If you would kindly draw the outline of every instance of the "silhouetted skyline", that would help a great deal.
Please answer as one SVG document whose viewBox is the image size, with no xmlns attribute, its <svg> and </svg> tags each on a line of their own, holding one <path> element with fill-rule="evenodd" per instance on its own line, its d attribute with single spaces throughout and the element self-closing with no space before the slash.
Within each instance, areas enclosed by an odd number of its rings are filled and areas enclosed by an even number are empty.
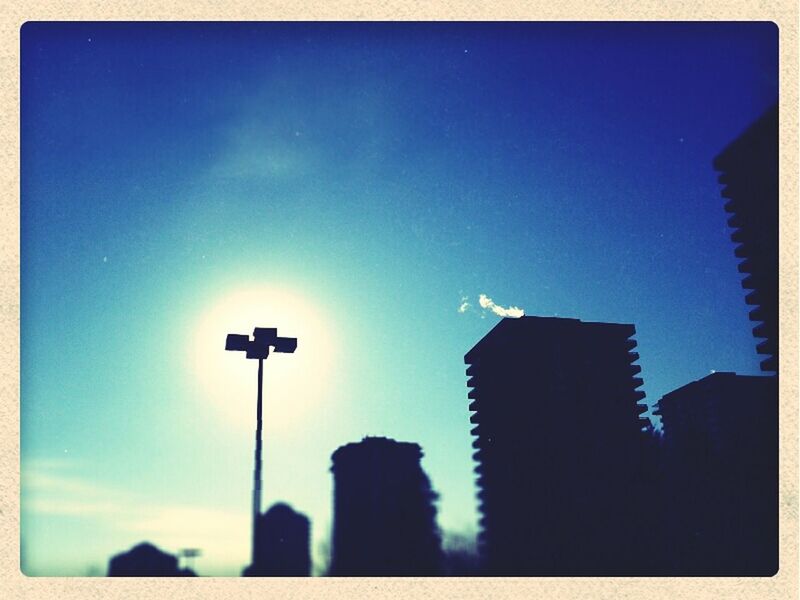
<svg viewBox="0 0 800 600">
<path fill-rule="evenodd" d="M 648 468 L 646 447 L 654 443 L 651 425 L 642 426 L 645 409 L 635 338 L 635 329 L 632 325 L 525 316 L 517 319 L 503 319 L 464 356 L 470 392 L 476 466 L 481 513 L 481 550 L 488 575 L 533 576 L 641 575 L 647 572 L 646 530 L 650 509 L 640 481 Z"/>
<path fill-rule="evenodd" d="M 314 569 L 324 567 L 333 521 L 329 457 L 333 449 L 370 435 L 413 441 L 425 451 L 421 464 L 438 491 L 437 520 L 443 534 L 474 538 L 478 524 L 462 357 L 504 315 L 525 314 L 634 325 L 649 402 L 719 369 L 747 376 L 761 373 L 756 348 L 713 159 L 775 103 L 778 94 L 777 27 L 769 23 L 397 23 L 26 23 L 21 32 L 21 499 L 22 569 L 29 575 L 82 575 L 144 539 L 171 555 L 181 548 L 203 548 L 195 569 L 203 575 L 238 575 L 249 562 L 254 377 L 249 363 L 219 347 L 224 334 L 271 323 L 303 341 L 296 354 L 265 369 L 263 494 L 266 506 L 282 500 L 311 520 Z"/>
<path fill-rule="evenodd" d="M 255 559 L 244 572 L 245 576 L 305 577 L 311 575 L 311 556 L 310 549 L 311 527 L 309 520 L 306 516 L 298 513 L 285 503 L 276 503 L 260 516 L 257 525 Z"/>
<path fill-rule="evenodd" d="M 380 437 L 366 437 L 361 442 L 344 445 L 333 453 L 331 470 L 334 478 L 334 517 L 332 537 L 330 576 L 431 576 L 444 574 L 440 534 L 437 523 L 435 502 L 438 498 L 420 464 L 423 453 L 419 445 Z"/>
<path fill-rule="evenodd" d="M 177 557 L 162 551 L 151 544 L 145 542 L 137 545 L 128 551 L 114 556 L 109 560 L 107 576 L 112 577 L 172 577 L 192 576 L 196 574 L 188 569 L 179 569 Z"/>
<path fill-rule="evenodd" d="M 742 259 L 737 270 L 747 275 L 742 281 L 743 288 L 748 291 L 745 302 L 754 307 L 750 312 L 750 320 L 757 322 L 753 330 L 754 337 L 761 338 L 757 347 L 758 353 L 767 356 L 761 363 L 762 371 L 777 372 L 778 364 L 778 184 L 778 109 L 777 104 L 749 126 L 745 132 L 730 143 L 714 160 L 715 169 L 722 172 L 718 180 L 724 186 L 720 194 L 727 199 L 724 208 L 731 216 L 727 223 L 734 229 L 730 238 L 736 244 L 734 255 Z"/>
<path fill-rule="evenodd" d="M 658 556 L 661 574 L 691 576 L 773 576 L 778 570 L 778 380 L 776 376 L 742 376 L 734 373 L 716 372 L 668 393 L 659 402 L 667 433 L 661 450 L 662 472 L 660 502 L 653 508 L 658 517 L 653 535 L 662 539 Z"/>
</svg>

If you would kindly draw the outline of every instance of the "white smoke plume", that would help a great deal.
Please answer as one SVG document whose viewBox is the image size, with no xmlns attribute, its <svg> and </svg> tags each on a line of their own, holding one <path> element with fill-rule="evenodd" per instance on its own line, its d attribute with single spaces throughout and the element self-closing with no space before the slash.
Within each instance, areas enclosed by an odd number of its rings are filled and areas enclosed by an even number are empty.
<svg viewBox="0 0 800 600">
<path fill-rule="evenodd" d="M 490 298 L 485 294 L 480 294 L 479 299 L 479 303 L 482 308 L 486 310 L 490 310 L 495 314 L 501 317 L 521 318 L 525 314 L 523 309 L 515 306 L 510 306 L 507 308 L 498 305 Z"/>
</svg>

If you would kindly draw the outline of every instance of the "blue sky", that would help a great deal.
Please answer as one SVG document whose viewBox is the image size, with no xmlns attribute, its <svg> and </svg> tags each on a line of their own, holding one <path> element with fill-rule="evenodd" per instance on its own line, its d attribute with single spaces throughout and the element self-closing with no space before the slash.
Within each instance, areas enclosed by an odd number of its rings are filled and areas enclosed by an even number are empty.
<svg viewBox="0 0 800 600">
<path fill-rule="evenodd" d="M 316 563 L 323 563 L 331 513 L 330 454 L 340 445 L 373 434 L 420 443 L 432 485 L 440 492 L 439 524 L 447 534 L 474 535 L 477 528 L 463 356 L 499 319 L 479 304 L 480 293 L 528 314 L 635 323 L 645 390 L 650 401 L 715 369 L 757 374 L 758 364 L 712 157 L 777 100 L 777 28 L 771 23 L 644 24 L 279 24 L 198 24 L 28 23 L 22 28 L 21 403 L 23 569 L 33 575 L 105 573 L 108 557 L 146 538 L 170 552 L 189 545 L 203 548 L 199 573 L 237 575 L 247 561 L 256 365 L 224 350 L 224 332 L 268 325 L 299 338 L 297 354 L 266 361 L 264 503 L 285 500 L 312 519 Z"/>
</svg>

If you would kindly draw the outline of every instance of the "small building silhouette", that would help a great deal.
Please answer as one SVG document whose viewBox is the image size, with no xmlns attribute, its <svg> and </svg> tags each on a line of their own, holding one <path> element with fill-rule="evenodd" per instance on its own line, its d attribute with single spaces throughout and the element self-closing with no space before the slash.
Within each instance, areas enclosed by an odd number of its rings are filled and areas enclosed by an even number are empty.
<svg viewBox="0 0 800 600">
<path fill-rule="evenodd" d="M 127 552 L 116 555 L 109 560 L 108 577 L 166 577 L 195 576 L 194 572 L 188 569 L 179 569 L 177 557 L 164 552 L 149 543 L 145 542 L 137 545 Z"/>
<path fill-rule="evenodd" d="M 310 521 L 306 516 L 293 510 L 290 506 L 284 503 L 277 503 L 260 516 L 257 524 L 255 558 L 254 564 L 247 567 L 243 573 L 244 576 L 264 576 L 305 577 L 310 575 L 311 566 L 310 549 Z"/>
<path fill-rule="evenodd" d="M 717 372 L 667 394 L 659 401 L 664 428 L 664 529 L 668 543 L 663 556 L 667 575 L 702 576 L 772 576 L 778 570 L 778 411 L 777 378 L 770 376 L 744 376 L 733 373 Z"/>
<path fill-rule="evenodd" d="M 442 558 L 440 535 L 436 525 L 435 493 L 420 464 L 422 453 L 420 445 L 378 437 L 367 437 L 358 443 L 350 443 L 339 448 L 332 454 L 334 485 L 334 516 L 332 554 L 329 574 L 336 576 L 429 576 L 441 574 Z"/>
<path fill-rule="evenodd" d="M 739 271 L 748 275 L 742 281 L 742 287 L 750 291 L 744 301 L 753 307 L 749 320 L 759 322 L 752 331 L 755 337 L 764 339 L 757 346 L 757 353 L 768 356 L 761 363 L 762 371 L 777 372 L 778 364 L 778 108 L 774 106 L 720 153 L 713 161 L 714 168 L 721 173 L 718 180 L 725 186 L 720 194 L 729 201 L 723 206 L 731 216 L 727 223 L 735 230 L 730 237 L 737 245 L 734 251 L 736 257 L 744 259 L 739 265 Z"/>
<path fill-rule="evenodd" d="M 644 392 L 637 390 L 640 385 L 633 325 L 591 323 L 573 319 L 524 316 L 518 319 L 504 318 L 466 354 L 471 418 L 478 478 L 480 519 L 479 548 L 487 575 L 530 576 L 636 575 L 645 573 L 651 556 L 645 545 L 653 484 L 647 460 L 653 454 L 655 441 L 648 419 L 642 415 Z"/>
</svg>

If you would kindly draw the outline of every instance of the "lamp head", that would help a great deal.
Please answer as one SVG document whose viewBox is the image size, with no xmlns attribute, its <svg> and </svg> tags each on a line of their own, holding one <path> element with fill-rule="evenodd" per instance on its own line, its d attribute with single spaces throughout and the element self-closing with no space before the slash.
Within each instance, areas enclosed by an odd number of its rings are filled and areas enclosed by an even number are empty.
<svg viewBox="0 0 800 600">
<path fill-rule="evenodd" d="M 277 328 L 269 328 L 255 327 L 253 333 L 253 338 L 256 343 L 266 346 L 270 346 L 274 345 L 277 338 Z"/>
<path fill-rule="evenodd" d="M 297 339 L 293 338 L 277 337 L 277 328 L 264 328 L 256 327 L 253 332 L 253 339 L 251 340 L 249 336 L 244 334 L 227 334 L 225 349 L 231 351 L 245 351 L 247 359 L 267 359 L 270 347 L 274 348 L 275 351 L 281 353 L 294 353 L 297 347 Z"/>
<path fill-rule="evenodd" d="M 248 343 L 246 351 L 246 358 L 251 359 L 266 359 L 269 354 L 269 346 L 261 344 L 255 341 L 252 341 Z"/>
<path fill-rule="evenodd" d="M 227 334 L 226 341 L 225 350 L 230 351 L 246 351 L 249 341 L 249 336 L 240 334 Z"/>
<path fill-rule="evenodd" d="M 274 347 L 274 351 L 281 353 L 294 353 L 297 347 L 297 338 L 289 338 L 279 337 L 275 339 Z"/>
</svg>

